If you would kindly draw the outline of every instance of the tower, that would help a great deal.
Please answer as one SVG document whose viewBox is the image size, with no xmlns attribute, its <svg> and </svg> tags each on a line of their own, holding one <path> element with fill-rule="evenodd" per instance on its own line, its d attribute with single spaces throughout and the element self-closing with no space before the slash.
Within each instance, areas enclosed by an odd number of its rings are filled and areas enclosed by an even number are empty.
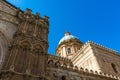
<svg viewBox="0 0 120 80">
<path fill-rule="evenodd" d="M 79 39 L 74 36 L 69 33 L 71 32 L 65 32 L 64 36 L 59 42 L 58 46 L 56 50 L 57 56 L 59 56 L 71 59 L 73 56 L 73 54 L 74 56 L 79 49 L 80 49 L 83 44 Z"/>
<path fill-rule="evenodd" d="M 27 74 L 36 76 L 40 76 L 44 74 L 46 71 L 46 65 L 48 46 L 48 25 L 49 27 L 48 17 L 41 18 L 38 12 L 34 15 L 32 14 L 30 9 L 26 9 L 26 11 L 24 12 L 18 11 L 16 17 L 20 19 L 20 22 L 18 26 L 18 29 L 14 35 L 14 40 L 11 46 L 10 46 L 8 54 L 5 59 L 4 63 L 2 67 L 2 71 L 4 72 L 8 71 L 13 72 L 16 74 L 20 74 L 23 75 Z M 18 78 L 21 80 L 23 80 L 23 77 L 20 76 L 16 77 Z M 16 78 L 14 75 L 11 80 L 17 80 Z M 21 79 L 20 78 L 21 77 Z"/>
</svg>

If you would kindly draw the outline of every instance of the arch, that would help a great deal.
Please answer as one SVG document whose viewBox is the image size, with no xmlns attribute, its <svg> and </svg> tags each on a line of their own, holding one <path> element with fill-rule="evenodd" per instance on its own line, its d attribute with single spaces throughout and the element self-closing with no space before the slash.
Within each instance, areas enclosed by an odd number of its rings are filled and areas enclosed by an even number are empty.
<svg viewBox="0 0 120 80">
<path fill-rule="evenodd" d="M 72 54 L 71 51 L 72 53 L 71 48 L 67 48 L 67 52 L 68 54 Z"/>
<path fill-rule="evenodd" d="M 61 79 L 62 80 L 66 80 L 66 76 L 62 76 Z"/>
<path fill-rule="evenodd" d="M 48 63 L 48 65 L 50 65 L 54 64 L 53 60 L 49 60 Z"/>
<path fill-rule="evenodd" d="M 63 67 L 67 67 L 67 64 L 65 63 L 63 63 Z"/>
<path fill-rule="evenodd" d="M 115 73 L 118 73 L 117 69 L 115 64 L 112 63 L 111 65 Z"/>
<path fill-rule="evenodd" d="M 10 44 L 10 42 L 8 38 L 0 31 L 0 67 L 1 69 L 1 65 L 2 65 L 4 61 L 8 51 L 8 47 Z"/>
<path fill-rule="evenodd" d="M 41 54 L 45 53 L 44 52 L 44 51 L 43 47 L 39 44 L 35 44 L 34 46 L 33 44 L 33 54 L 37 55 L 36 54 L 38 55 Z"/>
<path fill-rule="evenodd" d="M 3 53 L 3 49 L 1 43 L 0 44 L 0 64 L 2 61 Z"/>
<path fill-rule="evenodd" d="M 55 67 L 59 67 L 61 65 L 59 61 L 55 62 Z"/>
<path fill-rule="evenodd" d="M 15 65 L 15 69 L 16 71 L 25 73 L 26 70 L 28 66 L 29 56 L 31 50 L 31 46 L 32 46 L 30 42 L 26 40 L 22 40 L 24 41 L 20 41 L 19 45 L 20 43 L 20 48 L 18 48 L 18 52 L 16 58 Z"/>
<path fill-rule="evenodd" d="M 30 41 L 30 39 L 26 39 L 21 41 L 20 40 L 19 45 L 24 46 L 25 45 L 29 47 L 30 48 L 32 48 L 33 47 Z"/>
<path fill-rule="evenodd" d="M 11 77 L 11 80 L 24 80 L 24 77 L 19 75 L 15 75 Z"/>
<path fill-rule="evenodd" d="M 41 67 L 41 65 L 44 66 L 44 64 L 43 60 L 45 59 L 44 56 L 39 56 L 44 53 L 43 50 L 42 46 L 39 44 L 35 44 L 34 43 L 33 48 L 32 55 L 33 53 L 32 58 L 31 71 L 31 73 L 37 75 L 41 74 L 44 69 L 41 69 L 45 67 Z"/>
</svg>

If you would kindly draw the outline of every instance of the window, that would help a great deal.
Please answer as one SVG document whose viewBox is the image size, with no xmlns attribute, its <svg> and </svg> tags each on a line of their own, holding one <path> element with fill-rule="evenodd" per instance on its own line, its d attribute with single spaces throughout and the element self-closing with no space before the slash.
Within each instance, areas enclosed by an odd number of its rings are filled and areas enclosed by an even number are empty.
<svg viewBox="0 0 120 80">
<path fill-rule="evenodd" d="M 60 65 L 59 61 L 58 63 L 57 61 L 55 64 L 55 67 L 59 67 Z"/>
<path fill-rule="evenodd" d="M 57 56 L 61 56 L 61 53 L 58 53 Z"/>
<path fill-rule="evenodd" d="M 116 68 L 115 64 L 112 63 L 111 65 L 115 73 L 118 73 Z"/>
<path fill-rule="evenodd" d="M 66 80 L 66 76 L 62 76 L 61 80 L 62 78 L 62 80 Z"/>
<path fill-rule="evenodd" d="M 54 63 L 51 59 L 49 62 L 48 60 L 48 64 L 52 65 Z"/>
<path fill-rule="evenodd" d="M 67 50 L 68 54 L 71 54 L 71 49 L 69 47 Z"/>
</svg>

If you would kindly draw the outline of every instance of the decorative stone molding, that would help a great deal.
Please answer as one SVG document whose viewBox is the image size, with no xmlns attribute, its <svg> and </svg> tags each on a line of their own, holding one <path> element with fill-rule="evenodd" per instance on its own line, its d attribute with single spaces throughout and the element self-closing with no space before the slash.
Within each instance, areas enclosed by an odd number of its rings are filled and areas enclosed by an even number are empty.
<svg viewBox="0 0 120 80">
<path fill-rule="evenodd" d="M 57 62 L 57 58 L 59 62 L 60 60 L 60 58 L 58 57 L 52 56 L 50 55 L 48 59 L 48 62 L 51 61 L 51 63 L 47 65 L 49 66 L 47 67 L 61 69 L 62 70 L 66 70 L 70 72 L 75 72 L 80 74 L 89 75 L 93 75 L 97 77 L 97 76 L 102 77 L 104 77 L 118 80 L 120 79 L 119 77 L 113 75 L 100 72 L 92 70 L 88 70 L 87 68 L 81 68 L 83 67 L 79 68 L 76 66 L 75 66 L 71 67 L 73 66 L 69 67 L 69 65 L 63 67 L 62 63 L 61 65 L 60 63 L 58 68 L 57 66 L 56 68 L 55 63 L 55 59 Z"/>
<path fill-rule="evenodd" d="M 79 55 L 78 53 L 80 53 L 80 51 L 81 51 L 86 47 L 89 45 L 93 45 L 97 47 L 105 50 L 110 52 L 115 55 L 120 56 L 118 53 L 118 51 L 113 50 L 103 46 L 99 44 L 95 43 L 91 41 L 86 42 L 77 52 L 76 55 L 73 56 L 73 59 Z"/>
</svg>

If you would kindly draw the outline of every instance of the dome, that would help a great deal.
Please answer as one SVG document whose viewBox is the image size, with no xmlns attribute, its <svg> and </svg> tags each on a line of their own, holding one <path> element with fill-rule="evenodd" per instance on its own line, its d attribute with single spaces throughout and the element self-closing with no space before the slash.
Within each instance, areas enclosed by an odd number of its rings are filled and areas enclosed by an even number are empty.
<svg viewBox="0 0 120 80">
<path fill-rule="evenodd" d="M 68 32 L 66 32 L 64 37 L 59 41 L 59 45 L 60 44 L 65 41 L 68 41 L 72 39 L 77 39 L 78 41 L 77 37 L 76 37 L 72 35 Z"/>
</svg>

